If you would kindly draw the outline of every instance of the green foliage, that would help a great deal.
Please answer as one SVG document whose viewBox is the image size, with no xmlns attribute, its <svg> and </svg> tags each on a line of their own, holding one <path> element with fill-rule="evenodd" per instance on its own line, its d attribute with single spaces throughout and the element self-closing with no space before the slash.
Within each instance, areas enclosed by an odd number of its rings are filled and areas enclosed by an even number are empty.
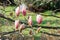
<svg viewBox="0 0 60 40">
<path fill-rule="evenodd" d="M 28 6 L 28 4 L 32 4 L 33 6 L 37 7 L 37 8 L 41 6 L 42 7 L 48 6 L 46 7 L 49 9 L 53 9 L 60 8 L 60 0 L 28 0 L 30 1 L 26 0 L 25 1 L 25 2 Z"/>
</svg>

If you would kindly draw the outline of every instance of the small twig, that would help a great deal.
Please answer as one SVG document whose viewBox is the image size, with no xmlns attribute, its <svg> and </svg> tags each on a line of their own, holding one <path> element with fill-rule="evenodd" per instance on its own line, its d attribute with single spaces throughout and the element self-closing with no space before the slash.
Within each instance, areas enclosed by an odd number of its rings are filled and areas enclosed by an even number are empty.
<svg viewBox="0 0 60 40">
<path fill-rule="evenodd" d="M 53 34 L 45 32 L 40 32 L 48 35 L 50 35 L 60 37 L 60 34 Z"/>
</svg>

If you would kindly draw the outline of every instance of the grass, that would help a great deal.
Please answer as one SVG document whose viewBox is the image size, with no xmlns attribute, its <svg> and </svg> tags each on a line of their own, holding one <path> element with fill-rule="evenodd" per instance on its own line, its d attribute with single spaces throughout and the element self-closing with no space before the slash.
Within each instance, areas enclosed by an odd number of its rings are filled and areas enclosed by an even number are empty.
<svg viewBox="0 0 60 40">
<path fill-rule="evenodd" d="M 0 23 L 1 25 L 0 25 L 0 32 L 9 32 L 9 31 L 12 31 L 14 29 L 14 23 L 2 18 L 0 18 Z M 52 16 L 42 16 L 43 17 L 43 22 L 39 25 L 48 26 L 47 22 L 50 22 L 50 25 L 49 26 L 60 26 L 60 18 L 57 18 Z M 4 15 L 7 15 L 7 17 L 9 17 L 9 18 L 16 20 L 16 19 L 19 19 L 24 21 L 25 20 L 21 12 L 18 18 L 15 17 L 15 12 L 13 11 L 16 8 L 16 6 L 9 6 L 5 8 L 5 11 L 8 11 L 8 12 L 5 12 Z M 37 22 L 36 22 L 36 14 L 32 12 L 29 13 L 27 12 L 27 15 L 25 16 L 27 18 L 28 15 L 31 15 L 32 16 L 32 19 L 34 24 L 37 24 Z M 28 35 L 30 28 L 27 28 L 27 29 L 23 30 L 23 34 Z M 43 13 L 45 15 L 51 15 L 52 14 L 51 11 L 47 11 Z M 41 29 L 41 31 L 51 32 L 48 29 Z M 41 33 L 39 33 L 34 36 L 37 38 L 41 35 Z M 13 16 L 10 16 L 10 13 L 13 12 Z M 60 14 L 59 13 L 56 14 L 57 16 L 60 16 Z M 6 23 L 8 23 L 6 24 Z M 10 12 L 9 11 L 10 11 Z M 8 22 L 7 21 L 8 21 Z"/>
</svg>

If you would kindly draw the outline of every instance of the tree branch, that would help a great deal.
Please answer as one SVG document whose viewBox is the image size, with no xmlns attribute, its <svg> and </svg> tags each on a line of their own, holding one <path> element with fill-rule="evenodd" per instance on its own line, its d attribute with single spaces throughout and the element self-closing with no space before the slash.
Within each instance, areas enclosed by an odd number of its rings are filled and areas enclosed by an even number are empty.
<svg viewBox="0 0 60 40">
<path fill-rule="evenodd" d="M 45 26 L 44 26 L 32 25 L 34 27 L 38 28 L 38 27 L 50 29 L 60 29 L 60 27 L 55 27 L 49 26 L 51 27 Z M 0 14 L 0 17 L 6 19 L 10 21 L 15 22 L 15 20 L 5 17 L 3 14 Z M 21 24 L 24 23 L 27 25 L 29 24 L 26 22 L 24 22 L 20 21 Z M 31 27 L 25 26 L 28 28 L 29 28 Z"/>
<path fill-rule="evenodd" d="M 48 35 L 60 37 L 60 34 L 53 34 L 46 32 L 42 32 L 42 31 L 39 33 L 43 33 Z M 17 31 L 5 32 L 0 33 L 0 34 L 5 35 L 17 32 L 20 30 L 15 30 Z"/>
</svg>

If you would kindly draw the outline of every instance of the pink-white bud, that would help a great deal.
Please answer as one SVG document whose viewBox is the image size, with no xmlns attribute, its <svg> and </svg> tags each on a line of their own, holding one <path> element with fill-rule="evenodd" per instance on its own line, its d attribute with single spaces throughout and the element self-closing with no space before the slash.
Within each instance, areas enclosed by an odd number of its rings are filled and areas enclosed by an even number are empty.
<svg viewBox="0 0 60 40">
<path fill-rule="evenodd" d="M 32 26 L 32 16 L 29 16 L 28 22 L 29 26 Z"/>
<path fill-rule="evenodd" d="M 25 24 L 21 24 L 19 28 L 19 30 L 23 30 L 25 28 Z"/>
<path fill-rule="evenodd" d="M 19 20 L 15 20 L 15 28 L 18 29 L 19 25 Z"/>
<path fill-rule="evenodd" d="M 37 15 L 36 20 L 39 25 L 42 21 L 42 16 L 41 15 Z"/>
<path fill-rule="evenodd" d="M 15 11 L 17 17 L 18 15 L 19 17 L 20 12 L 20 8 L 18 6 Z"/>
</svg>

